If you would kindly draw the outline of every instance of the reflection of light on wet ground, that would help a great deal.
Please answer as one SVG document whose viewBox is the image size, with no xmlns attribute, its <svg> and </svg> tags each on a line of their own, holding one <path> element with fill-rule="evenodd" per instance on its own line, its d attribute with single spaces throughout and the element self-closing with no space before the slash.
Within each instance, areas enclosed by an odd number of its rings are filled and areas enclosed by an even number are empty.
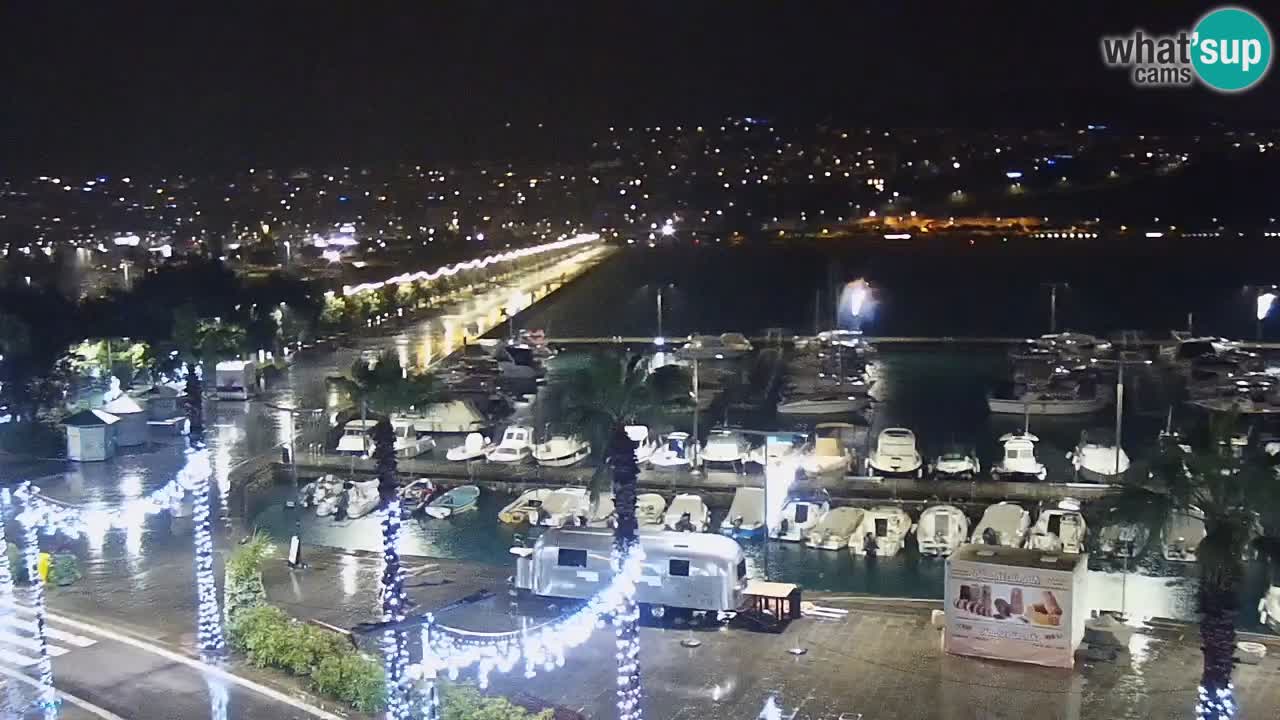
<svg viewBox="0 0 1280 720">
<path fill-rule="evenodd" d="M 120 490 L 123 497 L 127 499 L 137 498 L 142 494 L 143 486 L 143 479 L 140 474 L 133 472 L 125 472 L 120 479 Z"/>
<path fill-rule="evenodd" d="M 341 558 L 342 567 L 341 572 L 341 578 L 343 593 L 349 597 L 354 597 L 358 591 L 359 560 L 355 557 L 350 555 L 342 555 Z"/>
</svg>

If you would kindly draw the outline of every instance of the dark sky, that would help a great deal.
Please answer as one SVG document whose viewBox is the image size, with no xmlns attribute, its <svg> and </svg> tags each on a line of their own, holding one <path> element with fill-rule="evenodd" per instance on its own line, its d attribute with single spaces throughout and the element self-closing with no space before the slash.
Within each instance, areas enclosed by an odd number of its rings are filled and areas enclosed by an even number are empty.
<svg viewBox="0 0 1280 720">
<path fill-rule="evenodd" d="M 1215 3 L 1021 0 L 1017 2 L 606 2 L 286 2 L 274 0 L 250 4 L 126 3 L 8 3 L 0 15 L 5 98 L 0 107 L 0 166 L 20 171 L 81 169 L 96 172 L 275 164 L 502 156 L 514 149 L 536 154 L 585 145 L 585 130 L 606 125 L 708 121 L 725 114 L 754 114 L 798 124 L 827 119 L 847 125 L 1009 127 L 1089 120 L 1141 127 L 1194 127 L 1213 121 L 1246 126 L 1274 126 L 1279 108 L 1276 73 L 1242 97 L 1220 96 L 1201 89 L 1170 91 L 1135 90 L 1122 72 L 1103 69 L 1097 43 L 1101 34 L 1186 28 Z M 1272 28 L 1280 28 L 1280 15 L 1265 13 Z"/>
</svg>

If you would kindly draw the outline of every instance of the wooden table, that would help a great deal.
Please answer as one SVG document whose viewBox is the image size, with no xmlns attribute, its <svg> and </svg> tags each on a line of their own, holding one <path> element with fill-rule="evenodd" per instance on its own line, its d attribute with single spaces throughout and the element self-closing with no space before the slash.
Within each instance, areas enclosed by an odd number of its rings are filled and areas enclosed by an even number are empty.
<svg viewBox="0 0 1280 720">
<path fill-rule="evenodd" d="M 794 584 L 753 580 L 748 582 L 745 592 L 748 611 L 761 616 L 770 616 L 779 629 L 791 620 L 801 618 L 801 588 Z"/>
</svg>

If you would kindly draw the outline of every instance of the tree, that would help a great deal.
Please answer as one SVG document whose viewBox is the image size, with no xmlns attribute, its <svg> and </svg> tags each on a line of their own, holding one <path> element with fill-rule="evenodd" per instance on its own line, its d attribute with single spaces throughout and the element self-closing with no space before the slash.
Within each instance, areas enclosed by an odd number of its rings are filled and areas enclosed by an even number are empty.
<svg viewBox="0 0 1280 720">
<path fill-rule="evenodd" d="M 1161 536 L 1171 513 L 1203 512 L 1206 534 L 1197 551 L 1200 579 L 1198 595 L 1203 662 L 1197 717 L 1217 720 L 1234 716 L 1234 706 L 1231 685 L 1236 639 L 1235 627 L 1246 554 L 1251 546 L 1265 549 L 1275 547 L 1280 538 L 1260 539 L 1262 530 L 1258 514 L 1280 510 L 1280 492 L 1273 468 L 1253 456 L 1234 454 L 1229 448 L 1234 416 L 1217 417 L 1204 441 L 1189 453 L 1174 445 L 1155 460 L 1148 479 L 1127 479 L 1120 492 L 1108 502 L 1110 513 L 1119 520 L 1144 524 L 1152 530 L 1151 537 Z"/>
<path fill-rule="evenodd" d="M 245 343 L 244 330 L 237 325 L 215 318 L 211 319 L 201 318 L 194 305 L 184 305 L 174 310 L 170 335 L 180 361 L 186 365 L 185 379 L 186 402 L 190 437 L 193 443 L 203 444 L 203 385 L 200 366 L 207 361 L 212 361 L 216 364 L 219 359 L 236 355 Z"/>
<path fill-rule="evenodd" d="M 604 465 L 612 475 L 616 525 L 614 534 L 613 561 L 615 572 L 619 572 L 638 541 L 636 509 L 638 467 L 635 455 L 636 445 L 625 432 L 626 425 L 657 417 L 674 401 L 687 397 L 688 385 L 680 368 L 670 366 L 651 372 L 648 362 L 640 355 L 626 356 L 599 354 L 591 358 L 585 366 L 572 373 L 565 388 L 563 400 L 566 419 L 592 440 L 593 448 L 604 448 Z M 638 718 L 641 688 L 637 630 L 638 614 L 634 601 L 630 599 L 618 612 L 618 682 L 617 695 L 621 718 Z"/>
</svg>

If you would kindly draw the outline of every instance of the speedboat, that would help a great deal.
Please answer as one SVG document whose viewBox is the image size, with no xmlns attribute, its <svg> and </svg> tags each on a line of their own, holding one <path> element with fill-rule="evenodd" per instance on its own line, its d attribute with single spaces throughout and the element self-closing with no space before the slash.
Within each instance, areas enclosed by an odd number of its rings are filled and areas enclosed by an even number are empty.
<svg viewBox="0 0 1280 720">
<path fill-rule="evenodd" d="M 778 404 L 777 413 L 784 415 L 815 415 L 852 414 L 865 409 L 871 402 L 865 394 L 834 391 L 826 391 L 785 396 Z"/>
<path fill-rule="evenodd" d="M 1047 474 L 1044 466 L 1036 459 L 1034 449 L 1039 437 L 1025 432 L 1004 434 L 999 439 L 1003 446 L 1003 452 L 1001 458 L 993 468 L 993 474 L 1002 479 L 1022 477 L 1044 480 Z"/>
<path fill-rule="evenodd" d="M 813 548 L 831 550 L 838 550 L 848 547 L 850 540 L 857 528 L 861 525 L 865 510 L 853 507 L 838 507 L 828 512 L 813 528 L 808 535 L 807 546 Z"/>
<path fill-rule="evenodd" d="M 407 485 L 400 488 L 398 494 L 401 504 L 402 515 L 409 516 L 422 510 L 434 494 L 436 489 L 434 483 L 428 479 L 423 478 L 414 481 Z"/>
<path fill-rule="evenodd" d="M 332 492 L 326 495 L 315 503 L 315 508 L 317 516 L 322 517 L 336 516 L 340 508 L 345 499 L 345 491 L 340 485 L 336 492 Z"/>
<path fill-rule="evenodd" d="M 750 451 L 750 444 L 740 432 L 723 429 L 713 429 L 703 446 L 700 458 L 704 465 L 712 463 L 723 464 L 730 464 L 737 470 L 745 461 Z"/>
<path fill-rule="evenodd" d="M 525 462 L 532 457 L 532 445 L 533 429 L 527 426 L 513 425 L 507 427 L 499 444 L 486 453 L 485 457 L 490 462 L 513 463 L 520 463 Z"/>
<path fill-rule="evenodd" d="M 454 488 L 430 501 L 424 509 L 425 514 L 436 519 L 444 519 L 476 509 L 480 490 L 476 485 L 467 485 Z"/>
<path fill-rule="evenodd" d="M 343 481 L 332 475 L 325 475 L 314 482 L 303 488 L 303 507 L 314 507 L 317 515 L 322 517 L 334 515 L 345 492 Z"/>
<path fill-rule="evenodd" d="M 1280 633 L 1280 586 L 1271 585 L 1258 603 L 1259 622 L 1275 633 Z"/>
<path fill-rule="evenodd" d="M 1175 511 L 1171 513 L 1164 527 L 1163 555 L 1167 561 L 1182 562 L 1195 562 L 1198 557 L 1198 547 L 1207 534 L 1204 521 L 1204 512 L 1194 507 L 1184 511 Z"/>
<path fill-rule="evenodd" d="M 354 419 L 347 422 L 343 429 L 343 433 L 337 442 L 336 452 L 340 454 L 363 456 L 372 453 L 375 444 L 369 434 L 378 421 L 369 419 L 364 420 Z"/>
<path fill-rule="evenodd" d="M 616 520 L 616 509 L 612 492 L 601 492 L 591 504 L 588 515 L 588 527 L 612 527 Z"/>
<path fill-rule="evenodd" d="M 927 508 L 922 512 L 916 529 L 917 546 L 921 555 L 926 556 L 946 557 L 953 553 L 959 546 L 967 542 L 969 537 L 969 520 L 962 510 L 952 505 L 935 505 Z"/>
<path fill-rule="evenodd" d="M 536 514 L 553 490 L 544 488 L 525 491 L 501 510 L 498 516 L 501 523 L 514 524 L 533 523 Z"/>
<path fill-rule="evenodd" d="M 532 456 L 539 465 L 551 467 L 568 467 L 580 462 L 590 454 L 591 450 L 590 444 L 575 436 L 565 436 L 557 435 L 542 443 L 535 445 L 532 450 Z"/>
<path fill-rule="evenodd" d="M 682 532 L 706 532 L 710 524 L 710 511 L 700 495 L 689 493 L 683 493 L 675 496 L 667 508 L 664 518 L 664 525 L 667 530 Z"/>
<path fill-rule="evenodd" d="M 370 419 L 362 420 L 356 419 L 348 422 L 344 428 L 344 433 L 340 438 L 336 449 L 337 453 L 361 456 L 372 455 L 375 449 L 375 444 L 371 436 L 373 429 L 379 421 Z M 429 436 L 419 436 L 413 424 L 398 419 L 392 424 L 395 454 L 399 458 L 412 458 L 434 449 L 435 441 Z"/>
<path fill-rule="evenodd" d="M 768 528 L 770 538 L 793 542 L 802 542 L 830 510 L 830 497 L 826 490 L 816 489 L 808 492 L 794 492 L 786 501 L 781 510 L 781 518 L 777 526 Z"/>
<path fill-rule="evenodd" d="M 346 517 L 353 519 L 365 516 L 377 508 L 380 503 L 379 483 L 377 479 L 365 481 L 353 482 L 346 493 L 346 507 L 345 511 Z"/>
<path fill-rule="evenodd" d="M 489 451 L 496 448 L 488 439 L 476 431 L 466 435 L 463 444 L 449 449 L 446 454 L 447 460 L 457 462 L 483 459 Z"/>
<path fill-rule="evenodd" d="M 721 524 L 720 533 L 734 537 L 745 539 L 763 537 L 765 522 L 765 492 L 764 488 L 748 487 L 737 487 L 729 511 Z"/>
<path fill-rule="evenodd" d="M 805 455 L 801 460 L 800 467 L 807 475 L 843 474 L 852 470 L 855 464 L 855 440 L 858 430 L 856 426 L 846 423 L 831 422 L 833 423 L 820 423 L 815 426 L 815 437 L 812 452 Z"/>
<path fill-rule="evenodd" d="M 803 461 L 805 454 L 802 447 L 797 444 L 803 440 L 802 435 L 787 433 L 780 433 L 766 436 L 764 443 L 751 449 L 747 457 L 747 462 L 758 464 L 767 469 L 770 465 L 789 464 Z"/>
<path fill-rule="evenodd" d="M 648 427 L 644 425 L 629 425 L 623 428 L 629 439 L 636 443 L 637 446 L 635 452 L 637 464 L 642 464 L 648 462 L 657 448 L 656 444 L 650 436 Z"/>
<path fill-rule="evenodd" d="M 642 527 L 663 527 L 667 503 L 664 497 L 656 493 L 640 493 L 636 499 L 636 513 L 638 525 Z"/>
<path fill-rule="evenodd" d="M 978 544 L 998 545 L 1017 548 L 1022 547 L 1031 524 L 1030 514 L 1020 506 L 1007 500 L 988 507 L 973 532 L 971 543 Z"/>
<path fill-rule="evenodd" d="M 398 458 L 411 458 L 434 450 L 436 442 L 430 435 L 420 434 L 412 421 L 392 418 L 391 422 L 394 434 L 394 441 L 395 453 Z"/>
<path fill-rule="evenodd" d="M 649 458 L 650 466 L 658 470 L 676 470 L 689 469 L 691 465 L 691 460 L 689 456 L 690 436 L 684 432 L 671 432 L 665 438 L 662 443 Z"/>
<path fill-rule="evenodd" d="M 1113 438 L 1102 439 L 1104 434 L 1096 432 L 1084 433 L 1075 449 L 1067 455 L 1079 479 L 1083 481 L 1108 484 L 1118 482 L 1129 468 L 1130 462 L 1124 450 L 1116 447 Z"/>
<path fill-rule="evenodd" d="M 933 478 L 940 480 L 972 480 L 978 476 L 981 471 L 981 465 L 975 452 L 967 448 L 951 447 L 946 449 L 935 458 L 931 468 Z"/>
<path fill-rule="evenodd" d="M 904 475 L 914 475 L 918 477 L 922 475 L 922 459 L 917 449 L 915 435 L 911 430 L 903 428 L 887 428 L 880 433 L 875 450 L 870 454 L 869 461 L 871 468 L 883 474 Z"/>
<path fill-rule="evenodd" d="M 912 526 L 911 518 L 902 508 L 895 506 L 876 506 L 866 511 L 850 539 L 855 550 L 870 555 L 885 557 L 892 557 L 902 550 Z"/>
<path fill-rule="evenodd" d="M 1084 551 L 1087 530 L 1084 519 L 1079 510 L 1079 505 L 1074 500 L 1064 499 L 1057 508 L 1052 508 L 1042 511 L 1035 524 L 1027 541 L 1027 547 L 1037 550 L 1078 554 Z"/>
<path fill-rule="evenodd" d="M 545 497 L 540 507 L 533 510 L 530 516 L 531 521 L 536 520 L 537 525 L 548 527 L 561 527 L 569 525 L 585 524 L 590 508 L 589 491 L 585 488 L 561 488 L 553 491 Z"/>
<path fill-rule="evenodd" d="M 1117 558 L 1134 558 L 1141 554 L 1146 546 L 1150 536 L 1150 531 L 1145 525 L 1138 523 L 1115 523 L 1104 526 L 1098 534 L 1098 548 L 1101 555 Z"/>
</svg>

